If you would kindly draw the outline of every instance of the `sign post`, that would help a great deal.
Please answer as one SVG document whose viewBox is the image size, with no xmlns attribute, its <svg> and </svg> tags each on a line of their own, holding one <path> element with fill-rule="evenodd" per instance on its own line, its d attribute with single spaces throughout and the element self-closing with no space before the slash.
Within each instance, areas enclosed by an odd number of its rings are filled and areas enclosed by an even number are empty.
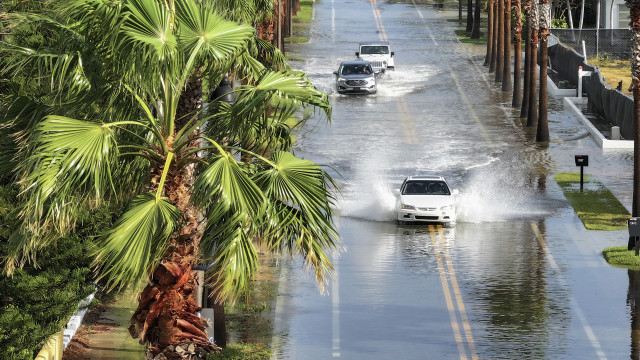
<svg viewBox="0 0 640 360">
<path fill-rule="evenodd" d="M 580 190 L 582 193 L 583 189 L 583 170 L 584 166 L 588 166 L 588 155 L 575 155 L 575 162 L 576 166 L 580 166 Z"/>
</svg>

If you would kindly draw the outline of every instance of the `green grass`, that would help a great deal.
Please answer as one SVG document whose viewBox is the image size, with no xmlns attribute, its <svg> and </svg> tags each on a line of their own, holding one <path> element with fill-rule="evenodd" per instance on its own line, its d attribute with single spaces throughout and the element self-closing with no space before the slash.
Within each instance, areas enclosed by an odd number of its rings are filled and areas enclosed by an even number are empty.
<svg viewBox="0 0 640 360">
<path fill-rule="evenodd" d="M 620 246 L 616 247 L 612 247 L 604 249 L 603 254 L 604 258 L 609 264 L 613 266 L 627 268 L 631 270 L 640 270 L 640 256 L 635 256 L 635 251 L 633 250 L 629 251 L 627 246 Z"/>
<path fill-rule="evenodd" d="M 312 12 L 313 0 L 300 0 L 300 9 L 297 13 L 293 18 L 294 23 L 295 22 L 299 22 L 306 23 L 311 22 L 312 14 Z"/>
<path fill-rule="evenodd" d="M 207 360 L 266 360 L 270 359 L 272 355 L 270 350 L 262 345 L 258 344 L 237 343 L 235 344 L 229 344 L 222 352 L 209 355 Z"/>
<path fill-rule="evenodd" d="M 628 211 L 602 183 L 588 175 L 585 175 L 584 184 L 584 191 L 580 191 L 580 173 L 562 173 L 556 175 L 555 179 L 563 191 L 565 196 L 572 206 L 574 210 L 585 226 L 589 230 L 623 230 L 627 229 L 627 220 L 630 216 Z"/>
<path fill-rule="evenodd" d="M 479 44 L 477 45 L 486 44 L 487 40 L 486 33 L 481 31 L 479 39 L 472 39 L 471 40 L 470 35 L 467 34 L 466 29 L 458 29 L 460 30 L 455 30 L 455 32 L 459 39 L 461 43 L 470 44 Z"/>
</svg>

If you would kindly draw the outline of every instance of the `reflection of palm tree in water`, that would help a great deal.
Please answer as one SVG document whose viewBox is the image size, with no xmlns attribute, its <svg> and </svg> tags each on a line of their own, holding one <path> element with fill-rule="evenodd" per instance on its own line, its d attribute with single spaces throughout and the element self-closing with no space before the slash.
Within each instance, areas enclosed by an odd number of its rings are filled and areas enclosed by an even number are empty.
<svg viewBox="0 0 640 360">
<path fill-rule="evenodd" d="M 640 271 L 628 270 L 629 282 L 629 286 L 627 300 L 630 309 L 631 319 L 631 353 L 630 358 L 634 360 L 640 360 Z"/>
</svg>

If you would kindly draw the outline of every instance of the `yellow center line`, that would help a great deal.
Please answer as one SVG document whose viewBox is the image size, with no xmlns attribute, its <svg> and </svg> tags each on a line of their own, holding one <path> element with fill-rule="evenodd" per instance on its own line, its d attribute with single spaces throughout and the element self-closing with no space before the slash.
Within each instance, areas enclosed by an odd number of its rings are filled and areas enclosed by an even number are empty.
<svg viewBox="0 0 640 360">
<path fill-rule="evenodd" d="M 447 247 L 444 241 L 444 232 L 441 226 L 438 227 L 439 240 L 442 244 L 442 247 L 450 277 L 452 286 L 457 304 L 466 338 L 468 344 L 472 359 L 476 360 L 478 358 L 473 338 L 469 321 L 466 313 L 466 309 L 464 304 L 451 258 Z"/>
<path fill-rule="evenodd" d="M 402 119 L 401 123 L 406 141 L 410 144 L 419 144 L 414 125 L 413 118 L 410 113 L 406 102 L 403 96 L 397 104 L 396 102 L 397 109 Z"/>
<path fill-rule="evenodd" d="M 466 353 L 455 310 L 444 267 L 442 258 L 436 238 L 435 230 L 434 226 L 430 225 L 429 230 L 431 234 L 430 238 L 433 244 L 441 282 L 448 310 L 452 328 L 457 345 L 461 360 L 466 360 L 467 358 Z"/>
<path fill-rule="evenodd" d="M 379 11 L 376 6 L 376 0 L 370 0 L 374 17 L 376 21 L 376 25 L 378 29 L 380 42 L 381 41 L 387 41 L 387 38 L 385 30 L 382 22 L 381 15 Z"/>
</svg>

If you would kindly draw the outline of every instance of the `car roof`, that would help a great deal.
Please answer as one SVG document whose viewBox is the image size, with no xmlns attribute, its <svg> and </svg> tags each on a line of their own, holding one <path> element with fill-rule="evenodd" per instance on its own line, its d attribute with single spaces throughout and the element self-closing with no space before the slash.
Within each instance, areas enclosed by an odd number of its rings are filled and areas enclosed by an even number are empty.
<svg viewBox="0 0 640 360">
<path fill-rule="evenodd" d="M 350 60 L 348 61 L 344 61 L 340 64 L 343 65 L 370 65 L 370 62 L 365 60 Z"/>
<path fill-rule="evenodd" d="M 410 176 L 404 181 L 417 180 L 438 180 L 445 181 L 444 177 L 440 176 Z"/>
<path fill-rule="evenodd" d="M 366 42 L 360 42 L 359 44 L 360 46 L 365 45 L 389 45 L 389 42 L 387 41 L 370 41 Z"/>
</svg>

